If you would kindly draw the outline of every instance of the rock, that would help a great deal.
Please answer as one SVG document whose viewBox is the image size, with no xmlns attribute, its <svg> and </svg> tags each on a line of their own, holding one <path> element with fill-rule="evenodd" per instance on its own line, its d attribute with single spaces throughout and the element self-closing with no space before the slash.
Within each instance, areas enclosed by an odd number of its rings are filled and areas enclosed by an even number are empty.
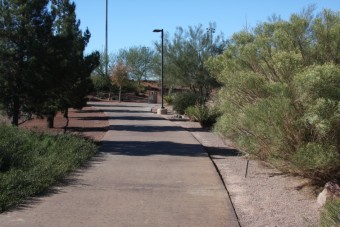
<svg viewBox="0 0 340 227">
<path fill-rule="evenodd" d="M 326 183 L 324 188 L 322 192 L 318 195 L 317 200 L 317 201 L 320 206 L 324 206 L 328 198 L 329 199 L 333 199 L 340 198 L 340 187 L 337 181 L 331 181 Z"/>
</svg>

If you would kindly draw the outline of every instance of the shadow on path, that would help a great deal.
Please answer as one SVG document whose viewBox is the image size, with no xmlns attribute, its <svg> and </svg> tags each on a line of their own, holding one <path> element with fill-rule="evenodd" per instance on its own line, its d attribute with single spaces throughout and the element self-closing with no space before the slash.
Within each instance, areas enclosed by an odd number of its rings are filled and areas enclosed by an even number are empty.
<svg viewBox="0 0 340 227">
<path fill-rule="evenodd" d="M 73 132 L 84 132 L 82 133 L 87 132 L 104 132 L 108 131 L 109 127 L 105 126 L 107 127 L 67 127 L 67 130 Z"/>
<path fill-rule="evenodd" d="M 223 159 L 225 157 L 242 156 L 242 155 L 238 150 L 229 148 L 213 147 L 204 146 L 207 151 L 213 160 L 214 159 Z M 215 156 L 220 156 L 218 157 L 213 157 Z"/>
<path fill-rule="evenodd" d="M 163 141 L 152 141 L 148 142 L 132 141 L 126 141 L 122 142 L 118 141 L 102 141 L 100 151 L 114 155 L 139 156 L 162 155 L 180 156 L 201 157 L 205 157 L 208 155 L 200 144 L 183 144 L 171 142 Z"/>
<path fill-rule="evenodd" d="M 142 132 L 160 132 L 175 131 L 179 132 L 180 131 L 184 131 L 186 130 L 181 127 L 175 126 L 149 126 L 131 125 L 111 125 L 109 129 L 115 131 L 123 131 Z"/>
<path fill-rule="evenodd" d="M 205 157 L 208 155 L 207 152 L 212 156 L 220 156 L 218 157 L 211 157 L 214 159 L 222 159 L 226 157 L 240 156 L 242 154 L 235 149 L 231 149 L 211 147 L 204 147 L 200 144 L 183 144 L 171 142 L 163 141 L 151 141 L 147 142 L 135 141 L 102 141 L 101 143 L 100 152 L 108 153 L 114 155 L 139 156 L 163 155 L 178 156 L 201 157 Z"/>
<path fill-rule="evenodd" d="M 112 120 L 116 120 L 137 121 L 160 121 L 165 119 L 158 117 L 150 117 L 132 116 L 120 116 L 114 117 L 110 116 L 112 117 L 85 117 L 79 118 L 80 120 L 89 121 L 95 120 L 96 121 Z"/>
<path fill-rule="evenodd" d="M 128 110 L 112 109 L 103 109 L 102 108 L 103 112 L 114 113 L 122 113 L 126 114 L 135 113 L 151 113 L 151 111 L 147 110 Z"/>
<path fill-rule="evenodd" d="M 89 106 L 96 107 L 109 107 L 118 108 L 116 107 L 121 108 L 127 108 L 125 107 L 132 108 L 140 108 L 144 106 L 141 105 L 131 105 L 130 103 L 125 105 L 116 104 L 118 105 L 111 104 L 107 104 L 103 103 L 99 104 L 90 103 Z"/>
</svg>

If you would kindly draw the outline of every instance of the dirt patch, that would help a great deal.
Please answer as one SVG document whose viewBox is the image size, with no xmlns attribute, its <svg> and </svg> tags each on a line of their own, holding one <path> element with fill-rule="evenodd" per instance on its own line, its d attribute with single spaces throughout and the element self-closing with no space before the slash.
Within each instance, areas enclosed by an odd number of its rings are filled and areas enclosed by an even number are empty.
<svg viewBox="0 0 340 227">
<path fill-rule="evenodd" d="M 27 121 L 20 125 L 21 128 L 26 128 L 35 131 L 42 132 L 55 133 L 53 134 L 68 132 L 81 134 L 95 141 L 100 141 L 103 137 L 108 129 L 109 125 L 108 118 L 102 111 L 98 110 L 91 106 L 87 106 L 81 110 L 69 109 L 69 122 L 67 127 L 65 128 L 67 122 L 60 112 L 58 113 L 54 120 L 54 128 L 51 129 L 47 128 L 47 123 L 46 119 L 33 118 L 32 120 Z"/>
</svg>

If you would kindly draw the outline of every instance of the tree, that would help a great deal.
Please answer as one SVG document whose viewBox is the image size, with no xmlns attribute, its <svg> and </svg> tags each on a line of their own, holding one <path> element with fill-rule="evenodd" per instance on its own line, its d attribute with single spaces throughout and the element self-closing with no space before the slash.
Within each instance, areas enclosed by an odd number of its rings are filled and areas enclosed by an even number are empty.
<svg viewBox="0 0 340 227">
<path fill-rule="evenodd" d="M 34 113 L 40 116 L 47 116 L 49 127 L 53 127 L 53 119 L 57 111 L 64 110 L 66 117 L 68 107 L 80 108 L 86 104 L 84 97 L 91 89 L 92 84 L 90 78 L 91 71 L 98 65 L 99 54 L 95 52 L 85 57 L 83 53 L 91 35 L 87 29 L 83 34 L 79 28 L 80 22 L 76 20 L 75 5 L 67 0 L 32 0 L 28 1 L 2 0 L 0 5 L 0 101 L 6 110 L 8 116 L 12 117 L 12 123 L 17 126 L 21 113 Z M 48 10 L 49 4 L 52 9 Z"/>
<path fill-rule="evenodd" d="M 116 84 L 119 88 L 119 102 L 121 102 L 121 97 L 122 87 L 126 85 L 128 81 L 128 70 L 126 66 L 125 67 L 121 61 L 119 61 L 116 65 L 111 68 L 111 79 L 115 85 Z"/>
<path fill-rule="evenodd" d="M 20 115 L 23 111 L 32 112 L 31 106 L 38 94 L 40 84 L 47 75 L 46 62 L 47 51 L 52 34 L 52 24 L 53 18 L 47 7 L 49 0 L 25 0 L 21 1 L 9 0 L 4 0 L 0 2 L 0 101 L 3 105 L 9 117 L 12 117 L 12 125 L 18 125 Z"/>
<path fill-rule="evenodd" d="M 92 80 L 96 91 L 99 92 L 108 92 L 109 94 L 109 98 L 110 100 L 114 87 L 112 86 L 112 82 L 110 78 L 110 73 L 108 76 L 106 73 L 106 61 L 108 61 L 108 68 L 111 69 L 115 61 L 113 54 L 109 55 L 107 59 L 104 52 L 100 52 L 100 59 L 98 67 L 96 67 L 91 76 L 92 76 Z"/>
<path fill-rule="evenodd" d="M 151 74 L 150 75 L 153 63 L 154 64 L 155 59 L 155 55 L 154 51 L 149 49 L 150 48 L 144 47 L 139 46 L 137 47 L 132 47 L 128 49 L 124 49 L 120 50 L 120 51 L 116 57 L 117 61 L 121 61 L 122 62 L 128 67 L 129 71 L 129 77 L 134 80 L 140 85 L 141 81 L 144 79 L 146 80 Z"/>
<path fill-rule="evenodd" d="M 49 49 L 50 53 L 50 61 L 54 63 L 51 65 L 50 76 L 45 87 L 46 95 L 42 101 L 42 108 L 36 109 L 36 114 L 46 115 L 49 128 L 53 127 L 53 121 L 54 117 L 58 111 L 63 111 L 66 118 L 68 118 L 68 108 L 75 108 L 80 109 L 86 105 L 86 101 L 85 96 L 93 89 L 93 85 L 90 76 L 93 70 L 98 66 L 100 57 L 98 51 L 84 57 L 84 50 L 90 39 L 90 33 L 87 29 L 84 33 L 79 29 L 80 21 L 76 19 L 76 7 L 75 3 L 70 3 L 69 0 L 52 0 L 51 9 L 55 18 L 54 23 L 54 35 Z"/>
<path fill-rule="evenodd" d="M 178 27 L 176 32 L 172 40 L 169 40 L 168 35 L 165 36 L 165 45 L 164 50 L 165 54 L 165 80 L 169 87 L 180 86 L 189 87 L 192 91 L 200 93 L 204 98 L 210 92 L 211 88 L 217 86 L 215 78 L 210 75 L 205 66 L 205 62 L 210 56 L 222 53 L 225 43 L 221 34 L 215 37 L 215 39 L 210 35 L 213 33 L 206 33 L 201 24 L 197 26 L 191 27 L 190 25 L 186 31 L 182 27 Z M 211 23 L 209 29 L 215 29 L 216 25 Z M 160 43 L 156 43 L 156 47 L 159 51 L 161 47 Z"/>
</svg>

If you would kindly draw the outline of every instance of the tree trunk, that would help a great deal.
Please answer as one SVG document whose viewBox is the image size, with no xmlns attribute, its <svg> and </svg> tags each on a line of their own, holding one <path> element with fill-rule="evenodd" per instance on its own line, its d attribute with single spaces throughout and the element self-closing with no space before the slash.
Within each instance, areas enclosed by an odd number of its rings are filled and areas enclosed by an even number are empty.
<svg viewBox="0 0 340 227">
<path fill-rule="evenodd" d="M 110 87 L 109 92 L 108 101 L 112 100 L 111 99 L 111 95 L 112 89 Z"/>
<path fill-rule="evenodd" d="M 53 128 L 54 126 L 54 114 L 48 114 L 47 119 L 47 127 L 49 128 Z"/>
<path fill-rule="evenodd" d="M 67 128 L 69 124 L 68 112 L 68 108 L 67 107 L 64 111 L 64 118 L 66 118 L 66 123 L 64 127 L 64 133 L 66 133 Z"/>
<path fill-rule="evenodd" d="M 19 122 L 20 106 L 19 101 L 19 97 L 15 97 L 14 100 L 12 114 L 12 125 L 17 126 L 18 126 Z"/>
<path fill-rule="evenodd" d="M 68 108 L 65 108 L 63 117 L 68 119 Z"/>
<path fill-rule="evenodd" d="M 19 114 L 20 113 L 16 112 L 14 113 L 13 114 L 12 120 L 11 124 L 14 126 L 18 126 L 19 122 Z"/>
<path fill-rule="evenodd" d="M 122 88 L 123 87 L 119 86 L 119 102 L 121 102 L 121 92 Z"/>
</svg>

